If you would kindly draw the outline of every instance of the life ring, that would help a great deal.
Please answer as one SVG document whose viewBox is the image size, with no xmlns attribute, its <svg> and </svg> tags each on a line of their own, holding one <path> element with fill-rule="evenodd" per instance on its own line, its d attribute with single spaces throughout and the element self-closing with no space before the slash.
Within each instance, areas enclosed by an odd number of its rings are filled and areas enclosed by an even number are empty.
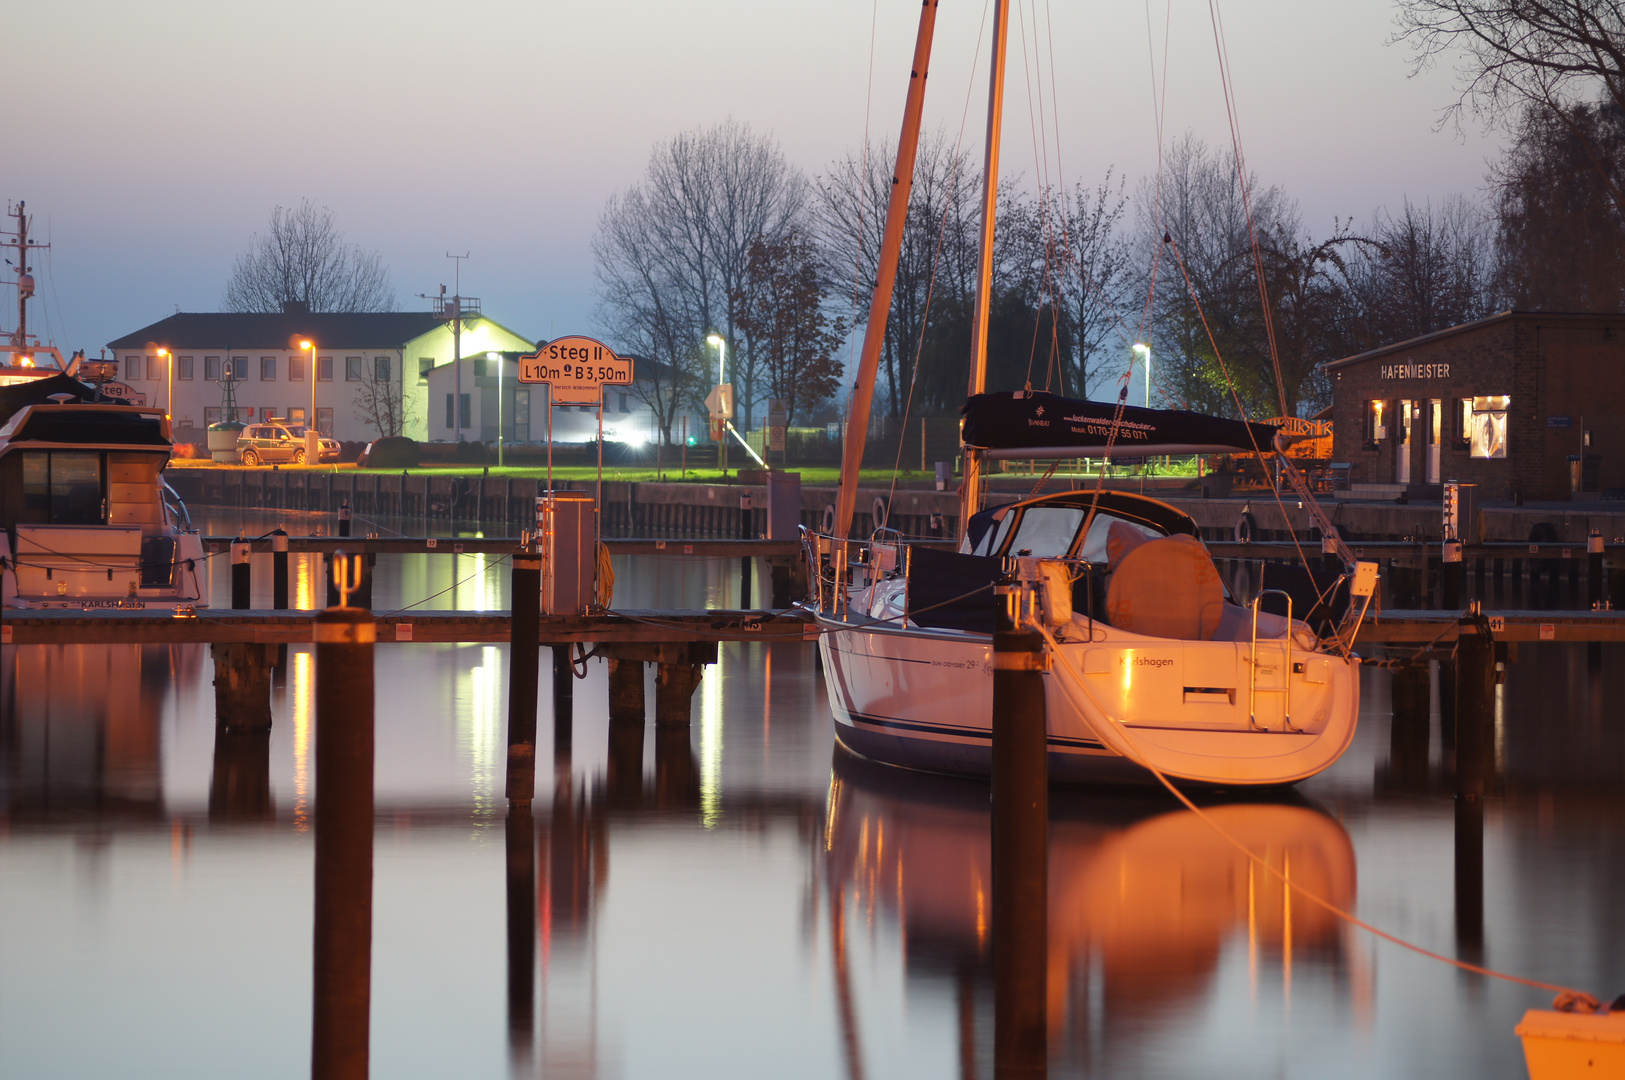
<svg viewBox="0 0 1625 1080">
<path fill-rule="evenodd" d="M 832 504 L 826 504 L 822 516 L 822 524 L 821 531 L 823 535 L 832 536 L 835 530 L 836 510 Z"/>
<path fill-rule="evenodd" d="M 1244 511 L 1238 518 L 1234 527 L 1234 540 L 1238 543 L 1252 543 L 1258 532 L 1258 525 L 1255 516 L 1249 511 Z"/>
<path fill-rule="evenodd" d="M 889 515 L 889 503 L 883 496 L 877 496 L 873 499 L 871 510 L 873 529 L 877 530 L 886 527 Z"/>
</svg>

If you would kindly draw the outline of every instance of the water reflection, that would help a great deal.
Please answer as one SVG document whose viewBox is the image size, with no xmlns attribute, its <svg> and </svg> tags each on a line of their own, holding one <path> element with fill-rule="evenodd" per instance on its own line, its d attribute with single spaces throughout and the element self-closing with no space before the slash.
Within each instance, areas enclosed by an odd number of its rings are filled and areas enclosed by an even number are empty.
<svg viewBox="0 0 1625 1080">
<path fill-rule="evenodd" d="M 1138 1041 L 1148 1028 L 1175 1021 L 1212 990 L 1226 952 L 1245 956 L 1250 1001 L 1257 1004 L 1260 981 L 1273 983 L 1283 1002 L 1290 1002 L 1294 967 L 1346 968 L 1343 925 L 1322 908 L 1306 903 L 1223 841 L 1194 814 L 1157 797 L 1088 797 L 1058 793 L 1053 800 L 1049 855 L 1049 1031 L 1057 1061 L 1108 1058 L 1120 1052 L 1113 1041 Z M 905 944 L 909 977 L 964 999 L 966 980 L 985 981 L 988 975 L 991 875 L 987 787 L 945 778 L 900 775 L 844 754 L 837 755 L 826 836 L 830 889 L 868 923 L 879 916 Z M 1353 907 L 1356 878 L 1354 847 L 1339 822 L 1308 803 L 1267 802 L 1216 805 L 1206 810 L 1216 823 L 1284 876 L 1340 907 Z M 975 1011 L 960 1005 L 960 1043 L 978 1056 L 966 1066 L 986 1072 L 992 1048 L 978 1031 Z"/>
</svg>

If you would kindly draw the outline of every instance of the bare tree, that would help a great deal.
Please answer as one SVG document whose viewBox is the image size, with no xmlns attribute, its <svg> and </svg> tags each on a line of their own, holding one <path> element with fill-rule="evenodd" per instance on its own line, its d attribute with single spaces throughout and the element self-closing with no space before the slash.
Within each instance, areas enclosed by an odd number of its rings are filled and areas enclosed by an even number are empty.
<svg viewBox="0 0 1625 1080">
<path fill-rule="evenodd" d="M 1615 0 L 1400 0 L 1399 30 L 1395 39 L 1412 45 L 1415 67 L 1422 69 L 1448 53 L 1456 56 L 1459 98 L 1445 113 L 1458 118 L 1465 110 L 1514 129 L 1523 123 L 1527 108 L 1548 116 L 1568 129 L 1587 154 L 1619 211 L 1625 212 L 1625 186 L 1619 182 L 1617 148 L 1598 138 L 1575 111 L 1600 99 L 1618 110 L 1625 110 L 1625 9 Z"/>
<path fill-rule="evenodd" d="M 1351 319 L 1351 347 L 1359 352 L 1485 317 L 1494 309 L 1495 243 L 1484 208 L 1462 195 L 1452 195 L 1436 208 L 1429 202 L 1419 206 L 1406 199 L 1398 215 L 1382 209 L 1375 214 L 1370 230 L 1371 243 L 1363 246 L 1347 267 Z"/>
<path fill-rule="evenodd" d="M 377 252 L 366 253 L 358 246 L 345 244 L 343 234 L 335 228 L 333 211 L 304 200 L 297 208 L 273 207 L 266 233 L 252 236 L 248 251 L 238 257 L 225 290 L 223 306 L 231 312 L 280 312 L 287 301 L 302 302 L 313 312 L 359 312 L 395 310 L 395 297 L 389 274 Z"/>
<path fill-rule="evenodd" d="M 380 369 L 376 360 L 364 369 L 363 377 L 356 396 L 356 416 L 375 430 L 380 437 L 401 435 L 412 416 L 404 396 L 402 383 L 392 378 L 389 369 Z"/>
<path fill-rule="evenodd" d="M 793 425 L 797 412 L 829 397 L 835 391 L 843 366 L 834 354 L 847 335 L 844 320 L 837 316 L 832 323 L 823 310 L 826 290 L 821 278 L 820 253 L 804 236 L 792 232 L 776 241 L 760 240 L 752 245 L 744 286 L 732 297 L 738 325 L 748 342 L 755 363 L 764 371 L 770 392 L 785 403 L 788 422 Z"/>
<path fill-rule="evenodd" d="M 744 421 L 748 424 L 757 373 L 741 353 L 731 297 L 743 284 L 751 244 L 759 238 L 776 239 L 798 223 L 806 202 L 806 181 L 787 163 L 775 141 L 731 120 L 706 129 L 685 133 L 654 146 L 642 182 L 611 198 L 605 208 L 593 243 L 600 289 L 599 317 L 610 334 L 673 366 L 672 389 L 692 402 L 702 398 L 708 383 L 701 373 L 705 337 L 714 331 L 725 339 L 729 356 L 746 361 L 729 375 L 743 386 Z"/>
</svg>

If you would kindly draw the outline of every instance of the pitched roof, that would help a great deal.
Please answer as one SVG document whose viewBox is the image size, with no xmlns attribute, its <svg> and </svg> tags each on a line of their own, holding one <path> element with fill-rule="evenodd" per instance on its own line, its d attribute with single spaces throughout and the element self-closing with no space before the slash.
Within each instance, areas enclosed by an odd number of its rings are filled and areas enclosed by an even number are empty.
<svg viewBox="0 0 1625 1080">
<path fill-rule="evenodd" d="M 107 343 L 110 350 L 145 349 L 156 344 L 175 350 L 212 348 L 237 350 L 297 348 L 299 338 L 312 338 L 320 350 L 395 348 L 442 325 L 442 320 L 429 312 L 381 312 L 377 313 L 179 313 Z"/>
<path fill-rule="evenodd" d="M 1458 335 L 1475 331 L 1500 323 L 1515 320 L 1532 320 L 1548 325 L 1599 323 L 1619 323 L 1625 315 L 1611 312 L 1552 312 L 1510 309 L 1476 321 L 1450 327 L 1384 346 L 1356 355 L 1323 364 L 1325 370 L 1335 370 Z"/>
</svg>

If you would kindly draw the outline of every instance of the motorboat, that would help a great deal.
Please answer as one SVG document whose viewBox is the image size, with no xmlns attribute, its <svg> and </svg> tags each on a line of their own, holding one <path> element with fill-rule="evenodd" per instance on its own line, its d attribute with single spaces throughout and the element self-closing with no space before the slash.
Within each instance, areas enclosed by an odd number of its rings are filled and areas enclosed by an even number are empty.
<svg viewBox="0 0 1625 1080">
<path fill-rule="evenodd" d="M 0 606 L 7 608 L 170 608 L 207 605 L 201 535 L 192 527 L 184 504 L 163 478 L 172 447 L 169 420 L 161 409 L 93 402 L 94 391 L 63 376 L 59 380 L 80 389 L 51 394 L 51 401 L 21 405 L 0 425 Z M 7 412 L 5 396 L 45 388 L 38 383 L 0 390 L 0 418 Z"/>
</svg>

